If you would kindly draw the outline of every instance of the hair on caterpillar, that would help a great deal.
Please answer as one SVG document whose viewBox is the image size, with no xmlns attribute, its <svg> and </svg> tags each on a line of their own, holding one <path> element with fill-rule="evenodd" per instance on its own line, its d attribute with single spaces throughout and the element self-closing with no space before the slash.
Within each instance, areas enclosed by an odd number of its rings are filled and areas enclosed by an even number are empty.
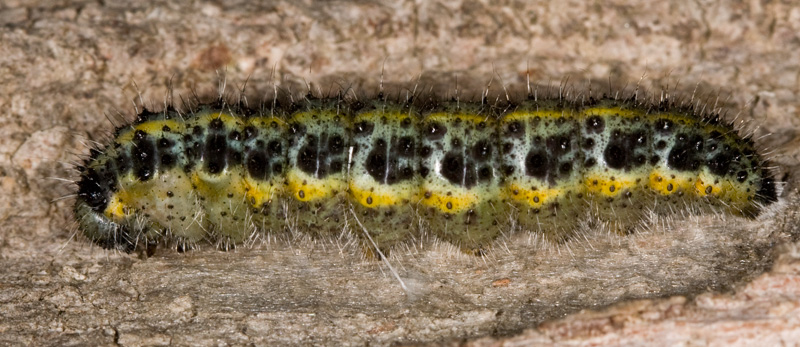
<svg viewBox="0 0 800 347">
<path fill-rule="evenodd" d="M 189 100 L 179 97 L 180 103 L 175 102 L 171 85 L 165 97 L 162 111 L 148 111 L 148 107 L 142 107 L 131 127 L 146 122 L 157 114 L 165 115 L 173 111 L 182 122 L 201 113 L 200 106 L 250 117 L 259 114 L 273 116 L 284 107 L 299 111 L 323 100 L 331 100 L 337 113 L 345 107 L 361 107 L 370 102 L 377 102 L 379 109 L 391 101 L 417 106 L 424 110 L 435 109 L 441 101 L 454 100 L 454 110 L 463 110 L 465 106 L 474 105 L 495 112 L 509 112 L 517 102 L 527 100 L 535 102 L 551 101 L 559 107 L 587 107 L 598 97 L 611 95 L 621 103 L 629 102 L 635 105 L 649 105 L 644 114 L 666 110 L 672 112 L 676 110 L 698 114 L 710 115 L 700 121 L 704 124 L 717 124 L 724 118 L 715 113 L 721 108 L 717 104 L 705 103 L 693 92 L 688 100 L 673 97 L 671 92 L 662 91 L 660 95 L 646 94 L 638 86 L 631 92 L 615 90 L 609 84 L 608 91 L 597 96 L 590 82 L 586 92 L 564 81 L 558 87 L 527 84 L 520 88 L 503 85 L 495 91 L 491 87 L 493 79 L 478 93 L 466 97 L 460 86 L 451 92 L 437 92 L 435 87 L 425 87 L 425 82 L 420 79 L 409 85 L 393 85 L 382 80 L 377 93 L 371 95 L 367 89 L 354 89 L 341 83 L 322 92 L 323 88 L 306 85 L 306 90 L 283 89 L 276 86 L 265 87 L 263 101 L 252 102 L 255 98 L 248 96 L 245 82 L 241 88 L 229 88 L 226 80 L 219 83 L 216 100 L 206 101 L 194 89 Z M 237 226 L 242 237 L 236 240 L 229 238 L 220 227 L 203 227 L 205 231 L 200 239 L 186 239 L 169 229 L 139 238 L 119 231 L 113 240 L 132 238 L 128 241 L 136 248 L 141 244 L 166 243 L 179 250 L 194 248 L 204 244 L 215 244 L 216 248 L 228 250 L 238 245 L 247 248 L 261 244 L 279 241 L 291 244 L 300 238 L 313 247 L 333 245 L 339 250 L 359 244 L 363 234 L 370 237 L 353 210 L 349 210 L 354 218 L 349 218 L 345 209 L 339 236 L 323 235 L 309 238 L 298 216 L 291 216 L 287 202 L 282 202 L 282 221 L 289 233 L 263 233 L 265 221 L 254 221 L 254 214 L 248 211 L 243 214 L 244 223 Z M 561 236 L 554 238 L 541 232 L 547 229 L 538 222 L 533 229 L 520 226 L 515 219 L 513 210 L 503 222 L 507 229 L 501 230 L 488 248 L 493 252 L 479 251 L 480 257 L 474 260 L 494 262 L 520 251 L 515 244 L 521 234 L 535 250 L 552 251 L 576 257 L 577 246 L 584 253 L 593 249 L 598 238 L 610 238 L 616 240 L 617 245 L 627 239 L 617 237 L 619 231 L 618 222 L 596 217 L 602 214 L 599 208 L 584 198 L 572 199 L 587 204 L 591 207 L 577 223 L 556 234 Z M 667 216 L 659 216 L 656 212 L 661 204 L 653 197 L 653 205 L 628 221 L 623 221 L 627 233 L 636 230 L 648 231 L 672 224 L 673 219 L 684 219 L 699 212 L 706 212 L 718 219 L 722 218 L 725 206 L 706 208 L 684 200 L 664 207 Z M 392 246 L 393 254 L 399 248 L 402 254 L 414 253 L 427 248 L 426 244 L 432 235 L 421 217 L 415 212 L 413 226 L 422 231 L 420 235 L 411 233 L 405 241 Z M 245 209 L 243 197 L 220 205 L 227 213 L 234 215 Z M 433 248 L 451 253 L 458 247 L 434 237 Z M 134 230 L 145 230 L 146 219 L 138 214 Z M 385 261 L 389 260 L 373 242 L 370 246 Z M 203 224 L 204 218 L 198 207 L 193 219 Z M 612 206 L 606 213 L 610 216 L 618 215 L 617 208 Z M 397 272 L 390 266 L 390 270 L 404 287 Z M 492 118 L 488 112 L 482 117 L 487 120 Z M 200 199 L 195 197 L 195 205 L 200 206 Z M 144 105 L 141 93 L 138 101 Z M 532 230 L 526 233 L 518 233 L 522 230 Z M 635 233 L 634 239 L 643 236 Z M 145 235 L 140 231 L 133 234 Z M 709 112 L 706 105 L 712 105 Z M 652 223 L 653 217 L 659 221 Z"/>
</svg>

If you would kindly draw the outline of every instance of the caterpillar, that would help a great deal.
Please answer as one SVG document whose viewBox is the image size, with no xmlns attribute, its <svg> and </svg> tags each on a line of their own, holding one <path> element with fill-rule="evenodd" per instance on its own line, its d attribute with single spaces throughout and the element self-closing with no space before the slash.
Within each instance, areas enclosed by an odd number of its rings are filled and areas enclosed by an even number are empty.
<svg viewBox="0 0 800 347">
<path fill-rule="evenodd" d="M 497 236 L 512 227 L 559 240 L 567 237 L 584 219 L 598 220 L 618 233 L 631 233 L 647 214 L 718 213 L 753 218 L 777 199 L 776 180 L 752 139 L 741 135 L 719 114 L 702 112 L 666 98 L 656 101 L 640 97 L 538 97 L 533 94 L 490 102 L 485 94 L 475 100 L 441 99 L 434 95 L 387 96 L 382 92 L 371 98 L 323 97 L 278 95 L 254 109 L 241 102 L 228 102 L 221 96 L 213 102 L 193 104 L 183 112 L 170 105 L 158 113 L 144 109 L 131 124 L 118 127 L 108 145 L 95 147 L 78 168 L 80 174 L 74 212 L 83 234 L 101 247 L 131 252 L 138 246 L 169 239 L 185 245 L 205 240 L 244 243 L 255 233 L 281 233 L 289 229 L 320 236 L 340 233 L 345 225 L 361 225 L 380 250 L 387 251 L 395 245 L 428 232 L 473 254 L 482 254 Z"/>
</svg>

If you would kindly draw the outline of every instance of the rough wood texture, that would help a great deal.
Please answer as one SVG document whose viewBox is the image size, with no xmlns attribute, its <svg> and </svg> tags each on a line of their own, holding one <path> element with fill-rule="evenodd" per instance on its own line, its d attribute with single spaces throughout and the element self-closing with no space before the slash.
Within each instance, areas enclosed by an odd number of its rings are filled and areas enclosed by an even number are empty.
<svg viewBox="0 0 800 347">
<path fill-rule="evenodd" d="M 726 3 L 669 1 L 643 5 L 575 1 L 486 3 L 451 1 L 412 2 L 314 2 L 276 1 L 269 4 L 198 2 L 188 4 L 13 0 L 0 5 L 0 264 L 0 342 L 18 344 L 235 344 L 258 343 L 344 344 L 460 341 L 473 338 L 476 345 L 562 342 L 567 344 L 716 342 L 738 344 L 797 341 L 800 333 L 800 280 L 797 203 L 800 64 L 800 8 L 791 4 L 759 2 Z M 253 94 L 269 92 L 272 83 L 304 89 L 305 81 L 322 90 L 336 85 L 375 86 L 382 72 L 388 82 L 408 83 L 423 73 L 426 79 L 448 85 L 481 89 L 494 79 L 493 85 L 532 81 L 559 84 L 567 75 L 572 86 L 587 87 L 586 81 L 638 82 L 654 91 L 666 83 L 687 94 L 697 87 L 705 104 L 723 106 L 748 124 L 770 149 L 788 180 L 785 203 L 758 220 L 695 218 L 627 237 L 606 236 L 602 231 L 585 230 L 585 239 L 562 245 L 543 244 L 528 234 L 508 235 L 485 260 L 458 254 L 448 246 L 421 239 L 391 258 L 411 289 L 405 293 L 380 262 L 363 260 L 348 236 L 335 240 L 270 240 L 247 249 L 224 252 L 208 249 L 181 254 L 164 250 L 147 259 L 101 250 L 74 236 L 70 199 L 49 202 L 71 193 L 70 186 L 52 177 L 70 178 L 69 163 L 88 151 L 82 143 L 104 140 L 118 114 L 131 115 L 138 85 L 146 104 L 162 105 L 169 80 L 177 93 L 214 93 L 217 83 L 216 70 L 226 70 L 230 89 L 248 78 Z"/>
</svg>

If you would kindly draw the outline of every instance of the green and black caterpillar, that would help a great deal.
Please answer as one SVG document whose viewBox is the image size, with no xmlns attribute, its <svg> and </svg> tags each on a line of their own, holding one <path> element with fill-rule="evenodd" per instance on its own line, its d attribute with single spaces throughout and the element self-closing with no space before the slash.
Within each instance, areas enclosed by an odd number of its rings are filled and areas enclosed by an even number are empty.
<svg viewBox="0 0 800 347">
<path fill-rule="evenodd" d="M 103 148 L 94 148 L 79 170 L 78 193 L 74 209 L 81 231 L 98 245 L 130 252 L 140 245 L 168 240 L 184 245 L 204 240 L 240 244 L 256 233 L 282 233 L 290 229 L 322 236 L 341 232 L 345 225 L 361 225 L 382 250 L 426 232 L 478 254 L 504 230 L 521 229 L 561 240 L 586 219 L 602 222 L 617 232 L 628 233 L 649 213 L 665 214 L 714 212 L 753 218 L 777 199 L 775 179 L 751 139 L 742 136 L 717 114 L 707 114 L 663 100 L 655 102 L 633 98 L 586 97 L 579 100 L 526 97 L 518 101 L 448 100 L 419 96 L 390 100 L 381 93 L 375 98 L 351 100 L 341 97 L 275 98 L 256 109 L 220 100 L 195 105 L 183 113 L 171 107 L 159 112 L 142 111 L 133 123 L 117 128 L 111 143 Z"/>
</svg>

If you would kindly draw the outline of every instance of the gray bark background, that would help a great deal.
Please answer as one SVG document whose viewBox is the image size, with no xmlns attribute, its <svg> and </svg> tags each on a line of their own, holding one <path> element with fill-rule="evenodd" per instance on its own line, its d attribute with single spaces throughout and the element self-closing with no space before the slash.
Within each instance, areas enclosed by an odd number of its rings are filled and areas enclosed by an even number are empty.
<svg viewBox="0 0 800 347">
<path fill-rule="evenodd" d="M 667 1 L 644 5 L 619 2 L 464 2 L 460 1 L 244 2 L 131 2 L 10 0 L 0 5 L 0 286 L 0 341 L 5 344 L 47 344 L 198 345 L 289 343 L 308 344 L 374 344 L 464 341 L 475 344 L 512 343 L 610 344 L 615 343 L 789 343 L 800 340 L 800 248 L 797 243 L 797 179 L 800 88 L 800 6 L 792 2 Z M 223 252 L 208 248 L 181 254 L 164 249 L 149 258 L 104 251 L 76 236 L 71 213 L 71 186 L 53 178 L 71 178 L 70 165 L 89 150 L 84 144 L 107 139 L 119 114 L 131 117 L 139 88 L 146 105 L 162 106 L 170 80 L 176 95 L 214 94 L 218 81 L 216 71 L 226 71 L 229 89 L 247 83 L 252 94 L 267 93 L 273 84 L 299 89 L 307 83 L 322 90 L 338 85 L 374 87 L 380 79 L 402 84 L 419 78 L 449 86 L 479 91 L 493 79 L 493 85 L 533 82 L 558 84 L 566 79 L 577 89 L 609 80 L 615 85 L 639 84 L 657 93 L 664 84 L 685 97 L 696 89 L 704 105 L 720 107 L 744 121 L 765 146 L 788 182 L 782 203 L 753 222 L 731 217 L 677 218 L 628 237 L 611 236 L 600 230 L 582 230 L 579 240 L 557 246 L 523 233 L 505 235 L 485 259 L 466 256 L 432 239 L 418 240 L 390 257 L 410 289 L 404 292 L 380 262 L 364 260 L 348 234 L 333 240 L 261 240 L 252 247 Z"/>
</svg>

